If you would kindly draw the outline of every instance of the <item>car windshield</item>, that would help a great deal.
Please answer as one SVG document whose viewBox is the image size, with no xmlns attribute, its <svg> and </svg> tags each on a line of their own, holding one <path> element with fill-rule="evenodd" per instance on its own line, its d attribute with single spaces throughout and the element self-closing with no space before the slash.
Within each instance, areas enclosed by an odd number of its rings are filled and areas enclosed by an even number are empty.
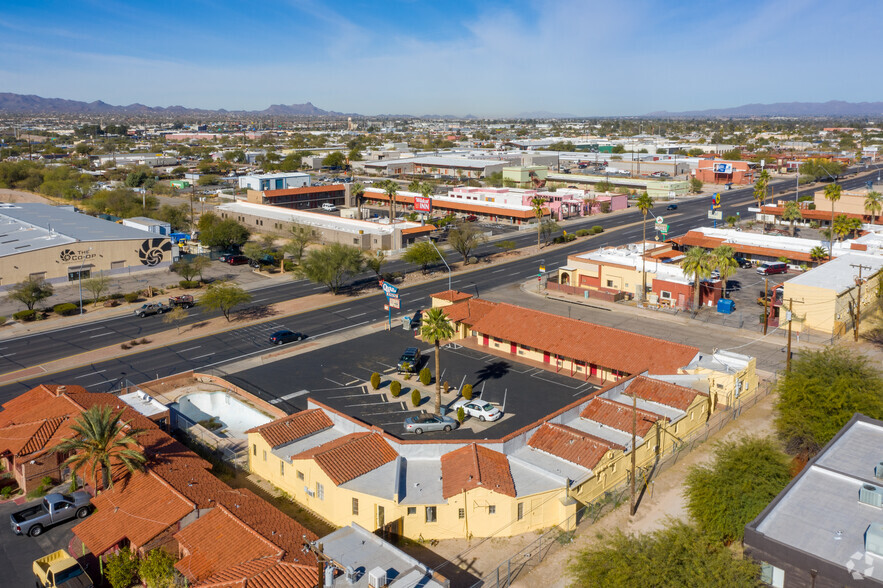
<svg viewBox="0 0 883 588">
<path fill-rule="evenodd" d="M 60 585 L 66 582 L 83 574 L 84 570 L 78 565 L 76 565 L 55 574 L 55 584 Z"/>
</svg>

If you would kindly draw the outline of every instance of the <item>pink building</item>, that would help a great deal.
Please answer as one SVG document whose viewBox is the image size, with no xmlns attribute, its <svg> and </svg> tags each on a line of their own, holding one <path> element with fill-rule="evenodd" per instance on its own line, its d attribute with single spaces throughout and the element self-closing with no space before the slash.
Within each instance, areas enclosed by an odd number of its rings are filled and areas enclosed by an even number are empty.
<svg viewBox="0 0 883 588">
<path fill-rule="evenodd" d="M 530 206 L 533 199 L 539 197 L 546 201 L 544 207 L 550 211 L 552 218 L 558 220 L 601 213 L 604 203 L 608 203 L 610 212 L 627 208 L 629 198 L 624 194 L 598 193 L 570 188 L 562 188 L 555 191 L 515 188 L 471 187 L 458 187 L 451 190 L 448 197 L 467 201 L 471 200 L 497 204 Z"/>
</svg>

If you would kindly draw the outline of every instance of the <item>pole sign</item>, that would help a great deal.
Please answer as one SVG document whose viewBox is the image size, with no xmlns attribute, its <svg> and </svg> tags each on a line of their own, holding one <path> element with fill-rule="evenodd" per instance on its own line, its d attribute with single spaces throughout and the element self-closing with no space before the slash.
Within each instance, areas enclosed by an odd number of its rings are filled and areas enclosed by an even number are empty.
<svg viewBox="0 0 883 588">
<path fill-rule="evenodd" d="M 432 200 L 430 197 L 414 196 L 414 211 L 417 212 L 431 213 L 432 209 Z"/>
<path fill-rule="evenodd" d="M 394 286 L 383 280 L 380 280 L 380 285 L 384 292 L 388 296 L 393 295 L 397 295 L 399 289 Z"/>
<path fill-rule="evenodd" d="M 720 208 L 721 198 L 720 193 L 714 193 L 712 196 L 712 205 L 713 209 L 715 209 Z"/>
<path fill-rule="evenodd" d="M 392 309 L 400 309 L 400 299 L 398 298 L 390 298 L 389 301 L 389 307 Z"/>
</svg>

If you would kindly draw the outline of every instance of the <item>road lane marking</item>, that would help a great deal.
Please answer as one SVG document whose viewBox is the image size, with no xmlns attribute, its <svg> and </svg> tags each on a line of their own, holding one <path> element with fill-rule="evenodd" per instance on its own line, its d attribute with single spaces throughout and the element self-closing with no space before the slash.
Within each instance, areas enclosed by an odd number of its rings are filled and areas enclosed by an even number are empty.
<svg viewBox="0 0 883 588">
<path fill-rule="evenodd" d="M 197 347 L 193 347 L 178 351 L 178 353 L 182 353 L 193 350 L 201 348 L 201 346 L 195 346 Z"/>
<path fill-rule="evenodd" d="M 363 316 L 367 314 L 367 312 L 364 312 L 362 313 L 348 317 L 346 317 L 349 321 L 349 319 L 353 319 L 358 317 Z"/>
<path fill-rule="evenodd" d="M 105 369 L 104 369 L 92 372 L 78 376 L 75 376 L 74 379 L 79 379 L 92 376 L 93 375 L 101 374 L 103 372 L 108 371 Z"/>
<path fill-rule="evenodd" d="M 89 332 L 97 330 L 100 330 L 105 328 L 104 326 L 100 326 L 98 327 L 97 327 L 80 331 L 82 333 Z"/>
<path fill-rule="evenodd" d="M 309 394 L 309 390 L 303 390 L 296 392 L 292 393 L 270 400 L 270 404 L 277 404 L 284 401 L 290 400 L 297 397 Z"/>
<path fill-rule="evenodd" d="M 195 361 L 202 358 L 207 357 L 214 355 L 215 355 L 215 351 L 211 353 L 195 357 L 188 360 L 186 361 Z"/>
</svg>

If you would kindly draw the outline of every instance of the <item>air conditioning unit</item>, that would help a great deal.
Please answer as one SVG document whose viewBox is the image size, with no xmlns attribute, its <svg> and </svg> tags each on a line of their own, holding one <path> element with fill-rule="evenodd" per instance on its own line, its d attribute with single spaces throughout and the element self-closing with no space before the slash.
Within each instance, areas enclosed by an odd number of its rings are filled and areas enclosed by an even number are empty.
<svg viewBox="0 0 883 588">
<path fill-rule="evenodd" d="M 879 479 L 883 479 L 883 461 L 882 461 L 875 466 L 875 477 Z"/>
<path fill-rule="evenodd" d="M 309 496 L 314 498 L 315 494 L 313 490 L 307 486 L 305 486 L 304 489 L 305 493 Z"/>
<path fill-rule="evenodd" d="M 386 570 L 378 566 L 368 572 L 368 584 L 369 588 L 382 588 L 386 586 L 387 582 Z"/>
<path fill-rule="evenodd" d="M 883 507 L 883 489 L 869 484 L 863 484 L 859 491 L 859 502 L 880 508 Z"/>
</svg>

